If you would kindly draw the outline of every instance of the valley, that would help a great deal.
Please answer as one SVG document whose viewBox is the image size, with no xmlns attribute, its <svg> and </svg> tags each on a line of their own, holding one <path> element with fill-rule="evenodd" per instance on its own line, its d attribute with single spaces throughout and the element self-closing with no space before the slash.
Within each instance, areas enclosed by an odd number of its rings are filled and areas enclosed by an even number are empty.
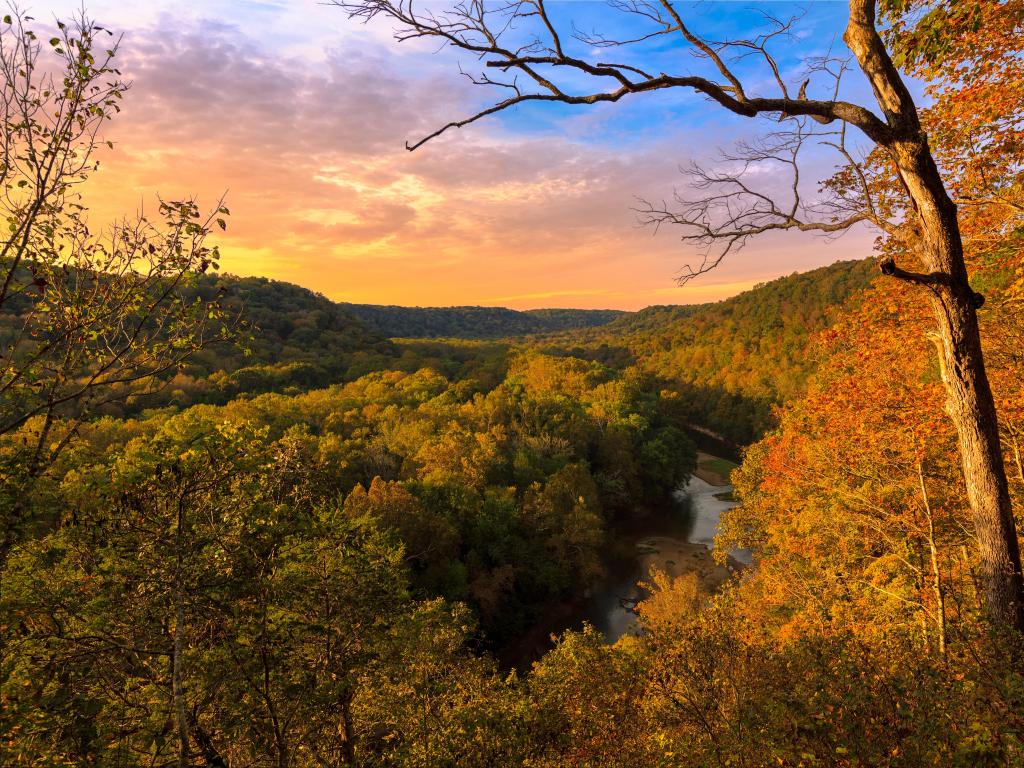
<svg viewBox="0 0 1024 768">
<path fill-rule="evenodd" d="M 44 14 L 10 4 L 0 21 L 0 199 L 5 231 L 0 248 L 0 767 L 32 768 L 1017 768 L 1024 765 L 1024 461 L 1024 0 L 850 0 L 846 3 L 617 2 L 430 2 L 379 0 L 97 3 L 98 20 L 77 0 L 51 0 Z"/>
</svg>

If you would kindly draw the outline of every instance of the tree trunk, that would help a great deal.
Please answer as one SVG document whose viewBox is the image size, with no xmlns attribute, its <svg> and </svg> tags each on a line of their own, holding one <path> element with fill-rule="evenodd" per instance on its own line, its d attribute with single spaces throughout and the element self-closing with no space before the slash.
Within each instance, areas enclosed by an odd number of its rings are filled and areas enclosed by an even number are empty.
<svg viewBox="0 0 1024 768">
<path fill-rule="evenodd" d="M 889 149 L 904 179 L 919 216 L 921 251 L 918 255 L 930 273 L 928 285 L 940 343 L 940 363 L 947 396 L 946 410 L 956 429 L 967 495 L 976 529 L 988 616 L 994 623 L 1024 631 L 1024 588 L 1019 547 L 1002 453 L 995 403 L 985 369 L 976 309 L 979 297 L 969 286 L 955 203 L 947 194 L 923 132 L 911 140 L 895 142 Z"/>
<path fill-rule="evenodd" d="M 957 431 L 963 473 L 978 539 L 983 585 L 989 618 L 996 624 L 1024 631 L 1024 591 L 1019 548 L 1000 443 L 995 405 L 984 365 L 976 311 L 977 297 L 969 285 L 956 207 L 947 193 L 919 119 L 917 107 L 876 28 L 876 0 L 849 0 L 849 21 L 843 37 L 869 81 L 888 128 L 872 137 L 891 157 L 905 185 L 911 207 L 907 216 L 919 258 L 929 272 L 920 276 L 904 272 L 896 276 L 927 286 L 937 323 L 943 377 L 948 398 L 946 409 Z"/>
<path fill-rule="evenodd" d="M 180 768 L 187 768 L 189 761 L 189 736 L 184 693 L 182 661 L 184 646 L 184 627 L 183 560 L 184 501 L 179 497 L 177 504 L 177 513 L 175 538 L 176 554 L 176 567 L 174 579 L 175 624 L 173 642 L 172 679 L 172 695 L 178 733 L 179 749 L 177 764 Z"/>
<path fill-rule="evenodd" d="M 1024 464 L 1022 464 L 1019 442 L 1019 435 L 1015 428 L 1012 434 L 1012 444 L 1017 472 L 1018 478 L 1021 483 L 1024 484 Z"/>
<path fill-rule="evenodd" d="M 351 693 L 346 693 L 345 697 L 342 701 L 341 706 L 343 731 L 342 748 L 342 754 L 346 766 L 356 766 L 355 743 L 355 732 L 351 708 L 351 701 L 352 697 Z"/>
<path fill-rule="evenodd" d="M 936 606 L 935 610 L 936 614 L 935 619 L 938 635 L 938 648 L 940 656 L 946 657 L 946 623 L 945 594 L 942 582 L 938 556 L 938 550 L 935 538 L 934 518 L 931 507 L 923 472 L 923 464 L 918 462 L 918 473 L 927 525 L 927 533 L 932 575 L 932 585 Z"/>
</svg>

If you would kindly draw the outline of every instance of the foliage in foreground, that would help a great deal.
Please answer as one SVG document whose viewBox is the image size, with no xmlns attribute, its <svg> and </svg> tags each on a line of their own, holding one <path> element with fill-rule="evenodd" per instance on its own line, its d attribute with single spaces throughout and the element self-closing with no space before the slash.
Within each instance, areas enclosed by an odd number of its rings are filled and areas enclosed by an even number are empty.
<svg viewBox="0 0 1024 768">
<path fill-rule="evenodd" d="M 767 438 L 749 450 L 735 481 L 744 503 L 728 516 L 721 541 L 755 547 L 759 567 L 714 599 L 700 593 L 695 579 L 653 575 L 654 593 L 638 608 L 647 633 L 609 645 L 592 630 L 568 634 L 525 676 L 500 672 L 482 646 L 547 600 L 582 588 L 600 567 L 598 551 L 605 526 L 626 519 L 637 498 L 652 507 L 692 464 L 692 449 L 678 433 L 678 408 L 637 370 L 617 372 L 581 357 L 526 354 L 488 370 L 484 379 L 449 381 L 433 370 L 380 372 L 322 392 L 242 398 L 225 405 L 93 421 L 25 489 L 5 483 L 2 501 L 26 513 L 0 575 L 0 762 L 6 765 L 409 766 L 1012 766 L 1024 764 L 1024 683 L 1020 637 L 994 635 L 982 619 L 976 579 L 977 549 L 963 497 L 951 429 L 939 412 L 942 370 L 932 362 L 919 295 L 880 284 L 821 339 L 826 361 Z M 997 203 L 965 210 L 975 285 L 989 298 L 982 316 L 1015 503 L 1024 495 L 1020 450 L 1022 428 L 1020 167 L 1017 143 L 978 146 L 959 183 L 966 198 L 996 178 Z M 1023 5 L 961 5 L 992 23 L 973 26 L 976 46 L 998 46 L 1019 27 Z M 970 62 L 971 52 L 928 33 L 907 60 Z M 22 450 L 46 425 L 31 419 L 1 442 L 5 467 L 24 467 Z M 939 152 L 958 146 L 951 98 L 938 92 Z M 965 22 L 958 7 L 940 5 L 924 27 Z M 1004 114 L 1024 103 L 990 104 L 985 86 L 962 94 Z M 1011 72 L 1021 65 L 1016 54 L 1002 62 Z"/>
</svg>

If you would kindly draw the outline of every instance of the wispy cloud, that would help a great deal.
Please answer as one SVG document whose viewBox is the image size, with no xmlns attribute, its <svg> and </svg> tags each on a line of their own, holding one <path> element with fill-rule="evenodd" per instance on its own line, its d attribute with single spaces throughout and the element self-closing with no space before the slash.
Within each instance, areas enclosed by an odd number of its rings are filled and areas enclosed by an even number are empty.
<svg viewBox="0 0 1024 768">
<path fill-rule="evenodd" d="M 656 237 L 635 223 L 635 194 L 659 200 L 681 182 L 676 166 L 692 154 L 710 156 L 713 144 L 750 129 L 734 120 L 680 122 L 675 107 L 658 101 L 566 115 L 534 131 L 516 120 L 480 123 L 409 154 L 403 144 L 480 103 L 481 95 L 453 71 L 451 60 L 422 50 L 394 48 L 383 30 L 354 25 L 338 10 L 307 2 L 206 0 L 171 14 L 154 5 L 106 7 L 103 0 L 93 10 L 108 26 L 126 25 L 122 67 L 134 83 L 123 114 L 109 129 L 117 150 L 103 155 L 103 168 L 89 192 L 97 217 L 113 217 L 160 193 L 168 198 L 195 194 L 211 205 L 226 188 L 233 215 L 224 241 L 224 267 L 235 273 L 267 275 L 305 285 L 338 299 L 379 303 L 610 306 L 633 308 L 655 303 L 706 301 L 775 275 L 867 252 L 869 240 L 860 234 L 831 245 L 810 237 L 771 237 L 739 253 L 713 275 L 679 290 L 671 280 L 682 264 L 700 259 L 666 230 Z"/>
</svg>

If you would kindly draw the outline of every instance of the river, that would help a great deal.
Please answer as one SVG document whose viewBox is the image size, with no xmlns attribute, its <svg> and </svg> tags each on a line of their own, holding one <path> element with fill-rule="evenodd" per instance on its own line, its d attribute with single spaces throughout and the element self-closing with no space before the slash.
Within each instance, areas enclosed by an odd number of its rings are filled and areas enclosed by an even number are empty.
<svg viewBox="0 0 1024 768">
<path fill-rule="evenodd" d="M 674 493 L 677 507 L 668 515 L 649 520 L 638 529 L 625 535 L 632 553 L 607 564 L 608 575 L 589 589 L 576 623 L 588 622 L 604 634 L 608 642 L 614 642 L 628 632 L 635 631 L 636 616 L 632 608 L 644 595 L 637 583 L 647 579 L 649 569 L 653 564 L 673 575 L 694 571 L 706 586 L 713 588 L 729 577 L 735 567 L 751 565 L 752 556 L 750 550 L 736 550 L 729 553 L 734 567 L 713 565 L 709 556 L 721 514 L 734 506 L 736 502 L 719 497 L 731 495 L 732 487 L 728 485 L 713 485 L 695 476 Z"/>
<path fill-rule="evenodd" d="M 531 630 L 499 652 L 499 661 L 503 666 L 526 669 L 550 648 L 550 638 L 567 630 L 580 630 L 586 622 L 604 634 L 607 641 L 613 643 L 636 627 L 635 605 L 644 595 L 637 583 L 648 580 L 650 567 L 654 566 L 674 576 L 684 573 L 696 573 L 705 589 L 711 591 L 730 578 L 735 569 L 751 564 L 751 554 L 747 549 L 730 552 L 730 565 L 717 565 L 711 557 L 714 536 L 722 513 L 736 505 L 731 499 L 732 486 L 725 484 L 713 484 L 695 475 L 674 493 L 674 507 L 665 513 L 636 520 L 628 529 L 614 532 L 617 556 L 605 560 L 606 576 L 590 587 L 581 600 L 551 605 Z M 714 458 L 706 453 L 703 458 Z"/>
</svg>

